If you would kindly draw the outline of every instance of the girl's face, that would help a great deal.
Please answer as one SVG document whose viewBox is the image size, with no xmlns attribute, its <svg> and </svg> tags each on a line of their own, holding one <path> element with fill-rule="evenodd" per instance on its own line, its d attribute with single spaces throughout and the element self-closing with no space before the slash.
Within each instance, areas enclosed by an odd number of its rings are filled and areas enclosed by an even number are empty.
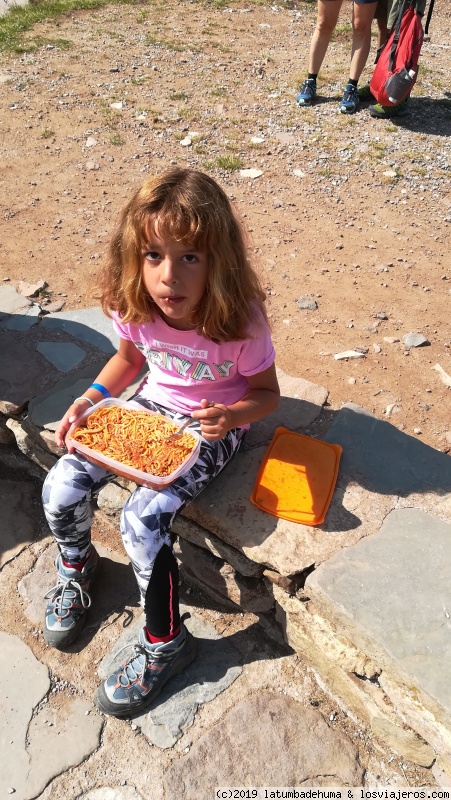
<svg viewBox="0 0 451 800">
<path fill-rule="evenodd" d="M 156 305 L 161 316 L 168 325 L 179 330 L 188 330 L 193 328 L 193 314 L 205 291 L 207 279 L 208 257 L 206 253 L 191 249 L 185 244 L 172 240 L 166 240 L 159 237 L 156 225 L 152 230 L 143 256 L 142 273 L 144 285 Z"/>
</svg>

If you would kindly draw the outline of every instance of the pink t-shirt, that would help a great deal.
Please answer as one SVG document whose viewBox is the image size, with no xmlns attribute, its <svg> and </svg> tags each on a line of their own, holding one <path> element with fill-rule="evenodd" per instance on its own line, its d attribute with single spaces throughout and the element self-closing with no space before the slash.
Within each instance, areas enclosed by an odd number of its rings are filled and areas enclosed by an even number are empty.
<svg viewBox="0 0 451 800">
<path fill-rule="evenodd" d="M 199 408 L 201 399 L 228 405 L 240 400 L 249 388 L 246 377 L 259 373 L 270 367 L 274 361 L 275 354 L 268 325 L 260 313 L 261 322 L 249 325 L 249 338 L 231 342 L 215 343 L 193 331 L 180 331 L 170 327 L 156 314 L 154 322 L 148 322 L 137 325 L 121 323 L 119 315 L 113 314 L 113 327 L 120 337 L 133 342 L 139 351 L 146 357 L 149 367 L 149 373 L 139 390 L 140 396 L 187 415 Z"/>
</svg>

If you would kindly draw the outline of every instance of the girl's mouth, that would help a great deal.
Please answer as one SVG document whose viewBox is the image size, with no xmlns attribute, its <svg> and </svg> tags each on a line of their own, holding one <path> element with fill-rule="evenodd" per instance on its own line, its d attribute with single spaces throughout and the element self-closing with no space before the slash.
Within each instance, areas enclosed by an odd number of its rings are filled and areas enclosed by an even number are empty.
<svg viewBox="0 0 451 800">
<path fill-rule="evenodd" d="M 178 297 L 169 296 L 171 297 L 166 297 L 162 298 L 163 302 L 169 305 L 177 305 L 183 302 L 186 299 L 182 296 L 176 296 Z"/>
</svg>

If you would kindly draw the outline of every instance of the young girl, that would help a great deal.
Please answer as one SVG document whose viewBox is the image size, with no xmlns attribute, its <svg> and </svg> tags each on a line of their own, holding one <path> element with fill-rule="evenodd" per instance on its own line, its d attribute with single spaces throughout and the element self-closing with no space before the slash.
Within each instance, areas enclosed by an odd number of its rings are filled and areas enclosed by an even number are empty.
<svg viewBox="0 0 451 800">
<path fill-rule="evenodd" d="M 249 423 L 265 416 L 278 406 L 279 392 L 274 363 L 275 356 L 263 305 L 264 295 L 248 257 L 242 228 L 224 191 L 209 176 L 190 169 L 174 169 L 146 181 L 124 208 L 112 241 L 103 280 L 102 306 L 120 337 L 118 349 L 83 396 L 76 399 L 60 422 L 54 438 L 61 447 L 69 427 L 79 414 L 105 397 L 117 396 L 136 378 L 147 359 L 149 371 L 133 400 L 180 423 L 192 414 L 202 438 L 199 459 L 190 470 L 161 492 L 138 486 L 125 505 L 121 518 L 121 533 L 137 579 L 146 621 L 130 659 L 98 688 L 95 702 L 103 712 L 120 717 L 142 711 L 153 701 L 169 678 L 183 669 L 195 657 L 195 643 L 179 616 L 178 567 L 171 546 L 170 530 L 174 518 L 226 466 L 240 446 Z M 48 592 L 44 638 L 53 647 L 64 648 L 74 640 L 83 627 L 91 601 L 89 590 L 98 566 L 98 556 L 91 542 L 91 496 L 115 476 L 70 450 L 49 472 L 43 488 L 44 511 L 60 551 L 56 560 L 57 584 Z"/>
</svg>

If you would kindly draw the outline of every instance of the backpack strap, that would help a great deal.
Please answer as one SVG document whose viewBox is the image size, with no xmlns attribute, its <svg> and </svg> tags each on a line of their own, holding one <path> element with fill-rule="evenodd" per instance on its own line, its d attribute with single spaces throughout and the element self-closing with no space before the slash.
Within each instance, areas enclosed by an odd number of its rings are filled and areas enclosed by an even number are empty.
<svg viewBox="0 0 451 800">
<path fill-rule="evenodd" d="M 434 6 L 434 4 L 435 0 L 430 0 L 427 17 L 425 27 L 425 34 L 427 34 L 429 29 L 429 25 L 431 18 Z"/>
</svg>

